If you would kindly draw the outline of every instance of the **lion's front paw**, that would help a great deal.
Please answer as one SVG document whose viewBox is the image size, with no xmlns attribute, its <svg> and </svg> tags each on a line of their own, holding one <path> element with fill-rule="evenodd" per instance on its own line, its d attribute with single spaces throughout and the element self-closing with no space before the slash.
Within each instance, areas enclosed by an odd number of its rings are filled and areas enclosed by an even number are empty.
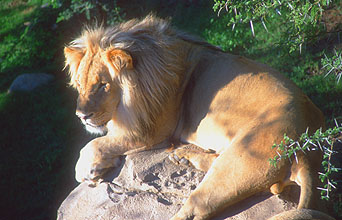
<svg viewBox="0 0 342 220">
<path fill-rule="evenodd" d="M 90 141 L 80 152 L 80 156 L 77 162 L 75 169 L 76 172 L 75 177 L 78 182 L 90 181 L 95 182 L 99 181 L 102 176 L 110 169 L 119 166 L 120 162 L 120 157 L 117 155 L 111 155 L 107 153 L 102 150 L 94 143 Z"/>
</svg>

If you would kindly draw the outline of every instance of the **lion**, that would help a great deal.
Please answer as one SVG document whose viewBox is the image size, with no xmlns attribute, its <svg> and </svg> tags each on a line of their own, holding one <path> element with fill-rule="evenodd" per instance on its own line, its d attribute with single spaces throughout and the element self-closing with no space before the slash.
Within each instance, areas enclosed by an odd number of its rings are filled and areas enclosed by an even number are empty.
<svg viewBox="0 0 342 220">
<path fill-rule="evenodd" d="M 89 142 L 81 151 L 76 166 L 76 180 L 80 182 L 85 181 L 98 182 L 106 171 L 117 167 L 120 156 L 161 146 L 180 145 L 170 154 L 170 158 L 177 163 L 187 162 L 196 168 L 206 172 L 205 178 L 191 194 L 179 211 L 173 216 L 172 220 L 196 219 L 195 220 L 209 219 L 225 208 L 259 192 L 269 190 L 275 194 L 281 193 L 285 186 L 296 184 L 300 186 L 301 192 L 296 215 L 318 208 L 319 194 L 316 188 L 319 184 L 318 172 L 322 156 L 321 152 L 313 151 L 307 153 L 297 154 L 298 163 L 283 159 L 275 167 L 270 165 L 268 160 L 277 154 L 277 150 L 272 148 L 273 144 L 282 142 L 285 133 L 293 139 L 298 138 L 300 134 L 308 129 L 312 132 L 325 126 L 325 121 L 322 113 L 298 87 L 283 75 L 269 67 L 243 57 L 229 54 L 206 42 L 173 28 L 169 21 L 150 15 L 143 19 L 135 19 L 107 28 L 99 27 L 86 29 L 81 36 L 73 41 L 64 49 L 66 64 L 69 68 L 70 84 L 79 92 L 76 113 L 88 131 L 102 135 Z M 182 147 L 182 144 L 193 144 L 203 151 Z M 283 219 L 300 219 L 290 213 Z"/>
</svg>

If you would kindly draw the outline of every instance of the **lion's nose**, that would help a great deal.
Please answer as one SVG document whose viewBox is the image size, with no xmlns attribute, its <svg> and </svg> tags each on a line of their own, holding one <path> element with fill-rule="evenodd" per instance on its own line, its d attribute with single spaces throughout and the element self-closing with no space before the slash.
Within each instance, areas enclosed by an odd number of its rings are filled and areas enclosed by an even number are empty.
<svg viewBox="0 0 342 220">
<path fill-rule="evenodd" d="M 85 120 L 89 119 L 95 114 L 93 113 L 86 113 L 88 114 L 84 113 L 80 112 L 81 111 L 76 111 L 76 114 L 80 119 Z"/>
</svg>

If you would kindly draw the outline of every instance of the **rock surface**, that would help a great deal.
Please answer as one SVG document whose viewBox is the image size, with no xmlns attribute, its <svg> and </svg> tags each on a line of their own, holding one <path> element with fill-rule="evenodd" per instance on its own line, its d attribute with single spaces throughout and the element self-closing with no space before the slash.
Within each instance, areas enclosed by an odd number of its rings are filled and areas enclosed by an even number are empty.
<svg viewBox="0 0 342 220">
<path fill-rule="evenodd" d="M 17 91 L 31 91 L 36 88 L 40 86 L 45 85 L 52 81 L 54 78 L 54 76 L 50 74 L 42 73 L 37 73 L 33 74 L 22 74 L 17 77 L 12 83 L 8 91 L 9 93 Z"/>
<path fill-rule="evenodd" d="M 109 174 L 105 181 L 96 186 L 89 186 L 87 182 L 81 184 L 73 190 L 60 206 L 57 216 L 58 220 L 147 220 L 166 220 L 172 217 L 181 206 L 192 190 L 194 190 L 204 176 L 204 173 L 189 167 L 178 166 L 172 163 L 168 158 L 168 154 L 164 149 L 159 149 L 126 156 L 123 160 L 123 165 L 113 173 Z M 295 208 L 298 195 L 282 199 L 278 196 L 272 196 L 266 193 L 262 193 L 230 207 L 214 219 L 219 220 L 227 219 L 232 220 L 252 219 L 259 220 L 266 219 L 278 213 Z"/>
</svg>

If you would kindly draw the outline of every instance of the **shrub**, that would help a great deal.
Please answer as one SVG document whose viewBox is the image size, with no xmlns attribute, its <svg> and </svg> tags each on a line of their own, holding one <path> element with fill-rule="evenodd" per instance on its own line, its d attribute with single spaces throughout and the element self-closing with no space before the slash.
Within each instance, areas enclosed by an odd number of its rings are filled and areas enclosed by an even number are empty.
<svg viewBox="0 0 342 220">
<path fill-rule="evenodd" d="M 337 50 L 334 50 L 334 53 L 328 57 L 325 53 L 323 58 L 321 60 L 323 67 L 321 68 L 325 69 L 326 73 L 326 77 L 327 76 L 331 73 L 332 73 L 335 75 L 336 75 L 337 82 L 339 82 L 341 78 L 342 74 L 342 52 Z"/>
<path fill-rule="evenodd" d="M 255 36 L 254 23 L 258 22 L 261 23 L 265 30 L 268 32 L 267 24 L 269 20 L 277 20 L 278 25 L 284 29 L 281 35 L 281 43 L 286 45 L 289 49 L 290 53 L 298 49 L 301 50 L 304 43 L 308 41 L 315 40 L 315 36 L 320 32 L 323 27 L 321 24 L 321 20 L 324 10 L 330 5 L 331 1 L 327 0 L 310 1 L 294 0 L 269 0 L 263 1 L 241 0 L 214 0 L 215 3 L 213 8 L 219 15 L 224 10 L 226 11 L 229 18 L 227 25 L 232 25 L 234 27 L 240 23 L 244 24 L 249 23 L 252 34 Z"/>
<path fill-rule="evenodd" d="M 116 22 L 122 21 L 122 16 L 120 9 L 117 5 L 117 1 L 105 0 L 100 1 L 96 0 L 84 1 L 86 0 L 70 0 L 72 1 L 62 0 L 57 1 L 55 0 L 46 0 L 49 4 L 53 6 L 53 8 L 60 9 L 61 11 L 56 21 L 58 23 L 62 21 L 66 21 L 70 19 L 75 16 L 84 16 L 88 22 L 98 22 L 106 25 L 108 24 L 112 24 Z"/>
<path fill-rule="evenodd" d="M 289 159 L 292 163 L 291 158 L 294 158 L 296 163 L 298 163 L 297 154 L 299 152 L 316 151 L 321 150 L 323 153 L 323 157 L 322 164 L 323 170 L 319 173 L 319 177 L 322 182 L 325 183 L 323 188 L 319 188 L 321 191 L 321 198 L 327 200 L 329 199 L 329 194 L 332 189 L 336 189 L 336 181 L 330 178 L 332 173 L 341 171 L 342 169 L 336 167 L 331 163 L 331 159 L 333 155 L 337 153 L 334 149 L 334 146 L 336 142 L 342 143 L 342 127 L 336 123 L 336 127 L 330 128 L 323 132 L 322 129 L 318 129 L 312 136 L 308 135 L 308 130 L 300 136 L 300 138 L 296 141 L 292 139 L 285 134 L 284 139 L 280 144 L 275 144 L 271 147 L 277 148 L 277 154 L 273 159 L 269 159 L 270 164 L 276 166 L 278 161 L 282 159 Z"/>
</svg>

